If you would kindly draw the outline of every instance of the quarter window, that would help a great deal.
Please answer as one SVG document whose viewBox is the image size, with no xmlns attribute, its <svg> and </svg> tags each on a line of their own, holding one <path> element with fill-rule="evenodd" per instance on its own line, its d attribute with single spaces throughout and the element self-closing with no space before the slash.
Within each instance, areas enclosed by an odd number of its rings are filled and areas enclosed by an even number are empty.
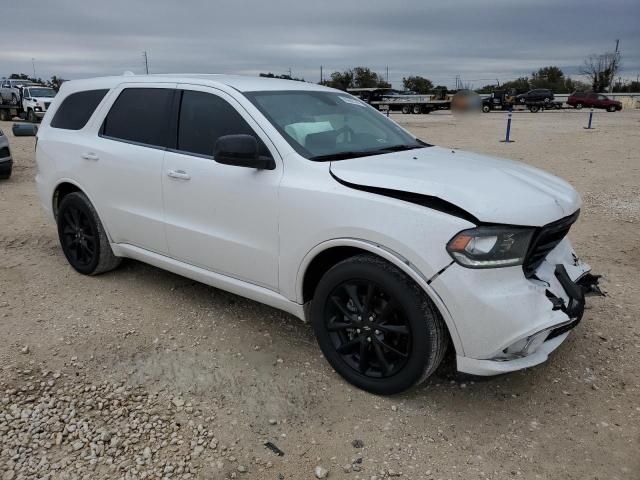
<svg viewBox="0 0 640 480">
<path fill-rule="evenodd" d="M 70 130 L 79 130 L 84 127 L 93 113 L 108 91 L 108 89 L 101 89 L 99 90 L 91 90 L 74 93 L 66 97 L 58 108 L 51 122 L 51 127 Z"/>
<path fill-rule="evenodd" d="M 112 106 L 102 126 L 102 135 L 110 138 L 159 147 L 166 148 L 169 129 L 171 106 L 174 90 L 161 88 L 129 88 L 123 90 Z"/>
<path fill-rule="evenodd" d="M 216 141 L 220 136 L 235 134 L 248 134 L 254 136 L 258 141 L 260 153 L 264 155 L 268 154 L 266 147 L 257 136 L 253 130 L 235 109 L 225 100 L 215 95 L 204 92 L 185 90 L 182 97 L 179 117 L 177 143 L 177 151 L 212 157 Z"/>
</svg>

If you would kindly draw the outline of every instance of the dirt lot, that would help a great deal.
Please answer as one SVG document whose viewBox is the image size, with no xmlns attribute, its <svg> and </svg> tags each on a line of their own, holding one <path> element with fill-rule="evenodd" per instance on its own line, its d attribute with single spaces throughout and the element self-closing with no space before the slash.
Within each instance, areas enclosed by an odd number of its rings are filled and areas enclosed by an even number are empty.
<svg viewBox="0 0 640 480">
<path fill-rule="evenodd" d="M 531 370 L 488 379 L 459 376 L 444 369 L 424 387 L 398 397 L 382 398 L 353 389 L 332 371 L 319 352 L 310 328 L 287 314 L 131 260 L 114 272 L 90 279 L 74 272 L 62 256 L 54 226 L 43 216 L 35 192 L 34 138 L 13 138 L 9 122 L 0 122 L 10 140 L 15 160 L 14 177 L 0 183 L 0 478 L 184 478 L 311 479 L 318 465 L 329 471 L 329 478 L 373 480 L 394 476 L 409 479 L 640 479 L 640 325 L 640 110 L 612 114 L 596 112 L 593 131 L 584 130 L 588 112 L 514 113 L 513 144 L 498 143 L 504 134 L 505 113 L 493 113 L 462 118 L 445 113 L 394 117 L 424 140 L 437 144 L 517 159 L 548 170 L 569 180 L 584 196 L 583 214 L 570 235 L 578 252 L 603 276 L 608 298 L 592 298 L 583 322 L 546 364 Z M 280 457 L 263 445 L 268 440 L 285 453 Z"/>
</svg>

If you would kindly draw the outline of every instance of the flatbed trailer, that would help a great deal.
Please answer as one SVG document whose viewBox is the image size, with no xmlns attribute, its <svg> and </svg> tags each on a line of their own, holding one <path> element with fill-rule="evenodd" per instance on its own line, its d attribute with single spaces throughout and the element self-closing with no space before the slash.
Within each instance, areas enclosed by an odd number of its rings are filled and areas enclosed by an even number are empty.
<svg viewBox="0 0 640 480">
<path fill-rule="evenodd" d="M 451 105 L 451 97 L 445 94 L 441 95 L 408 95 L 392 93 L 392 89 L 386 88 L 353 88 L 346 91 L 358 97 L 380 111 L 399 111 L 405 114 L 412 114 L 431 113 L 432 111 L 450 109 Z"/>
</svg>

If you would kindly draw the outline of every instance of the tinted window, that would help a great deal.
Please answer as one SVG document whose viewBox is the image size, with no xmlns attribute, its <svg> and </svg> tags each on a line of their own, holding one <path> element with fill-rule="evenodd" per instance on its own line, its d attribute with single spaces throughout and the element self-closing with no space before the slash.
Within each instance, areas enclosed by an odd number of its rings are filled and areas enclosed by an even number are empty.
<svg viewBox="0 0 640 480">
<path fill-rule="evenodd" d="M 252 129 L 240 115 L 229 103 L 217 96 L 202 92 L 184 90 L 180 110 L 178 129 L 177 150 L 185 152 L 209 156 L 213 156 L 214 147 L 217 140 L 220 136 L 235 134 L 246 134 L 253 135 L 259 142 L 261 154 L 268 154 L 266 148 Z"/>
<path fill-rule="evenodd" d="M 55 128 L 74 130 L 79 130 L 83 128 L 97 107 L 108 91 L 108 89 L 103 89 L 99 90 L 92 90 L 74 93 L 65 98 L 57 110 L 51 122 L 51 126 Z"/>
<path fill-rule="evenodd" d="M 102 129 L 102 134 L 107 137 L 154 146 L 166 147 L 167 143 L 171 101 L 174 93 L 174 89 L 146 88 L 130 88 L 123 90 L 113 105 L 104 121 Z"/>
</svg>

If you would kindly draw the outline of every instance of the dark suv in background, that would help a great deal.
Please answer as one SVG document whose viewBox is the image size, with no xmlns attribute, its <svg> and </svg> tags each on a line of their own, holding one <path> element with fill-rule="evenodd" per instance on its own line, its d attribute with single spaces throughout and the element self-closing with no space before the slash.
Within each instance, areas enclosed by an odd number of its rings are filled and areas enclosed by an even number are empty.
<svg viewBox="0 0 640 480">
<path fill-rule="evenodd" d="M 619 111 L 622 109 L 622 105 L 620 101 L 614 100 L 609 98 L 603 94 L 591 92 L 574 92 L 568 97 L 567 104 L 578 109 L 585 107 L 605 109 L 610 112 Z"/>
<path fill-rule="evenodd" d="M 554 95 L 552 91 L 548 89 L 534 89 L 524 93 L 520 94 L 516 96 L 516 103 L 542 102 L 550 102 L 554 99 Z"/>
</svg>

